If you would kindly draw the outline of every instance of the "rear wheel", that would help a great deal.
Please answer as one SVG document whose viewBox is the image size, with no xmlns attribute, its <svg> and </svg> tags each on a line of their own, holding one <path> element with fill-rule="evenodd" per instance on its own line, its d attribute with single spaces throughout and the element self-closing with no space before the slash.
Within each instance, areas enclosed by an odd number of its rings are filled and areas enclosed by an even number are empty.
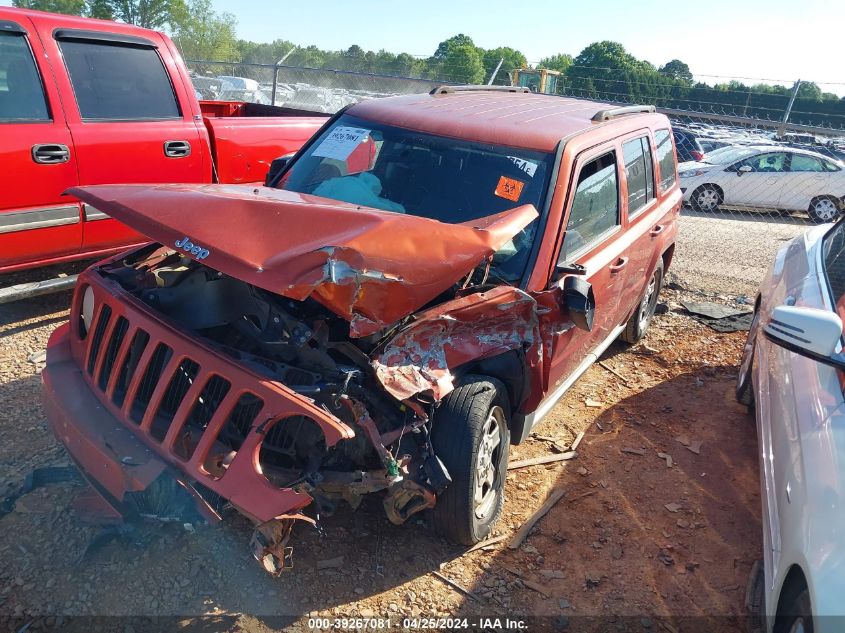
<svg viewBox="0 0 845 633">
<path fill-rule="evenodd" d="M 453 481 L 439 497 L 431 513 L 432 522 L 436 531 L 455 543 L 471 545 L 482 540 L 487 536 L 502 513 L 510 438 L 508 424 L 510 409 L 506 389 L 497 379 L 481 376 L 467 376 L 463 384 L 446 396 L 434 415 L 432 441 L 435 452 L 447 469 Z"/>
<path fill-rule="evenodd" d="M 621 336 L 622 340 L 630 344 L 634 344 L 640 341 L 645 334 L 654 314 L 663 280 L 663 263 L 661 258 L 658 262 L 646 287 L 643 297 L 626 325 L 625 329 Z"/>
<path fill-rule="evenodd" d="M 819 224 L 831 222 L 835 220 L 840 213 L 840 209 L 835 199 L 831 197 L 821 197 L 813 200 L 808 209 L 808 215 L 813 222 Z"/>
<path fill-rule="evenodd" d="M 694 210 L 705 212 L 711 212 L 716 210 L 723 201 L 723 196 L 721 191 L 716 185 L 710 184 L 705 184 L 698 187 L 692 194 L 690 198 L 690 204 Z"/>
</svg>

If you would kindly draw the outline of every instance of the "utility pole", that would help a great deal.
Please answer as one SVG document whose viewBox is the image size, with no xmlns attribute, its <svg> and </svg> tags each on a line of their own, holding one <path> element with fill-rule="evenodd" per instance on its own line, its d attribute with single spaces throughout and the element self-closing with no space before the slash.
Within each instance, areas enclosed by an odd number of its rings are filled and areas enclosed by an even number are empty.
<svg viewBox="0 0 845 633">
<path fill-rule="evenodd" d="M 487 83 L 487 85 L 492 85 L 503 63 L 504 59 L 503 57 L 502 57 L 499 62 L 495 69 L 491 75 Z"/>
<path fill-rule="evenodd" d="M 273 74 L 272 91 L 271 104 L 275 107 L 276 99 L 277 83 L 277 79 L 278 69 L 284 62 L 299 46 L 294 46 L 274 65 Z"/>
<path fill-rule="evenodd" d="M 785 134 L 786 126 L 796 97 L 802 81 L 799 78 L 794 84 L 791 96 L 781 124 L 778 130 L 778 136 L 781 137 Z"/>
</svg>

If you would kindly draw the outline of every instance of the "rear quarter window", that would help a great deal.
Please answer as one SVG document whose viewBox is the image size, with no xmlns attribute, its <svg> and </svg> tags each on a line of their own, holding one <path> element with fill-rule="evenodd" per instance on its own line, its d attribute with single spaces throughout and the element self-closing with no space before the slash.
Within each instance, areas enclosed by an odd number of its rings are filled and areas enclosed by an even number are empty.
<svg viewBox="0 0 845 633">
<path fill-rule="evenodd" d="M 157 120 L 179 118 L 181 114 L 169 77 L 155 48 L 85 40 L 64 40 L 59 43 L 75 94 L 81 117 L 86 121 L 131 120 Z"/>
<path fill-rule="evenodd" d="M 675 183 L 676 175 L 676 161 L 672 143 L 672 135 L 668 129 L 657 129 L 654 134 L 656 145 L 656 151 L 660 174 L 660 187 L 661 191 L 666 191 Z"/>
<path fill-rule="evenodd" d="M 30 122 L 49 121 L 50 117 L 39 73 L 26 37 L 18 33 L 0 33 L 0 122 Z"/>
</svg>

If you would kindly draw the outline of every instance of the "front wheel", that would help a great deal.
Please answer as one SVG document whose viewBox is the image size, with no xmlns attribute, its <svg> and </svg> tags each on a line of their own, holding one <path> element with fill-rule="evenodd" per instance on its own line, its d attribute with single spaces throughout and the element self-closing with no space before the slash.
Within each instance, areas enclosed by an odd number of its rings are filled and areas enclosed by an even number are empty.
<svg viewBox="0 0 845 633">
<path fill-rule="evenodd" d="M 783 607 L 778 609 L 778 612 L 773 630 L 774 633 L 813 633 L 814 629 L 809 592 L 805 587 L 801 591 L 792 596 L 785 597 Z"/>
<path fill-rule="evenodd" d="M 464 383 L 448 394 L 436 411 L 433 419 L 432 442 L 435 452 L 447 469 L 453 481 L 439 497 L 431 513 L 432 523 L 437 532 L 454 542 L 465 545 L 472 545 L 486 538 L 502 513 L 510 438 L 508 425 L 510 410 L 506 389 L 497 379 L 481 376 L 466 376 Z"/>
<path fill-rule="evenodd" d="M 817 224 L 821 224 L 834 221 L 840 213 L 839 205 L 830 197 L 816 199 L 812 201 L 808 209 L 808 214 L 811 220 Z"/>
<path fill-rule="evenodd" d="M 711 212 L 716 210 L 723 201 L 723 197 L 719 188 L 712 184 L 704 184 L 699 187 L 691 194 L 690 203 L 694 210 L 704 212 Z"/>
<path fill-rule="evenodd" d="M 635 344 L 643 338 L 654 315 L 663 280 L 663 261 L 659 259 L 646 287 L 643 297 L 626 325 L 625 329 L 621 336 L 622 340 L 630 344 Z"/>
</svg>

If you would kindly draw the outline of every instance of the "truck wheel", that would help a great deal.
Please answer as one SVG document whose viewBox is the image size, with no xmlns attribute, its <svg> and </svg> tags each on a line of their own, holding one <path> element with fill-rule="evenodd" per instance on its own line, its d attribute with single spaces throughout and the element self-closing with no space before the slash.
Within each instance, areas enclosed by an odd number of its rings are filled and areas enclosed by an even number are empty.
<svg viewBox="0 0 845 633">
<path fill-rule="evenodd" d="M 455 543 L 471 545 L 485 539 L 502 513 L 510 436 L 508 427 L 510 410 L 506 389 L 498 380 L 483 376 L 470 375 L 465 378 L 463 384 L 447 395 L 436 411 L 433 420 L 432 441 L 435 452 L 447 468 L 453 482 L 439 496 L 431 514 L 433 526 L 437 532 Z"/>
<path fill-rule="evenodd" d="M 621 336 L 622 340 L 630 344 L 635 344 L 643 338 L 654 314 L 663 281 L 663 264 L 661 259 L 657 263 L 641 300 L 627 324 Z"/>
</svg>

